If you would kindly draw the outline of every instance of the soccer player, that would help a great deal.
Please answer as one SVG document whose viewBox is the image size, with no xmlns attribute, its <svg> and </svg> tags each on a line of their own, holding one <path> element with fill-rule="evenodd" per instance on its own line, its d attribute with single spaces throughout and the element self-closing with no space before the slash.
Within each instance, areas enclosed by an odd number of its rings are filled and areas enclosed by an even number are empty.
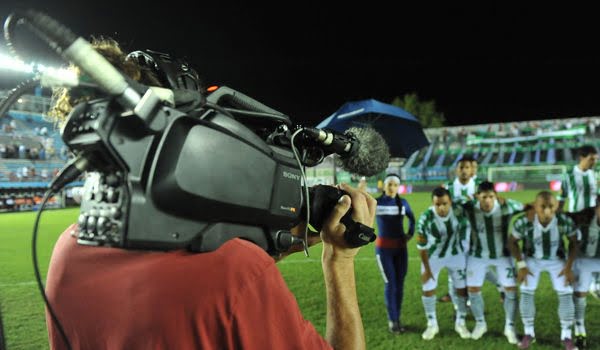
<svg viewBox="0 0 600 350">
<path fill-rule="evenodd" d="M 481 182 L 477 175 L 478 163 L 476 159 L 469 155 L 465 155 L 457 162 L 456 175 L 455 180 L 444 185 L 450 191 L 453 202 L 459 204 L 466 203 L 473 200 L 478 186 Z M 452 284 L 452 280 L 448 278 L 448 293 L 439 299 L 443 302 L 452 301 L 456 310 L 458 306 L 455 301 L 456 297 L 455 292 L 454 294 L 455 289 Z M 503 295 L 502 289 L 495 272 L 489 268 L 485 275 L 485 279 L 495 284 L 499 292 Z M 504 301 L 503 297 L 500 298 Z"/>
<path fill-rule="evenodd" d="M 561 185 L 561 194 L 559 197 L 559 206 L 562 211 L 566 199 L 568 199 L 568 206 L 567 211 L 571 213 L 577 212 L 596 205 L 596 196 L 600 194 L 594 170 L 598 159 L 597 151 L 595 147 L 590 145 L 584 145 L 578 149 L 577 153 L 578 157 L 578 164 L 574 166 L 572 170 L 566 173 L 563 178 Z M 589 291 L 594 297 L 598 298 L 600 289 L 600 276 L 594 272 L 594 277 L 590 283 Z"/>
<path fill-rule="evenodd" d="M 473 177 L 475 175 L 473 166 L 474 158 L 469 155 L 463 155 L 458 162 L 455 170 L 456 176 L 454 180 L 446 183 L 442 186 L 448 189 L 453 203 L 460 204 L 472 200 L 477 188 L 477 184 Z M 440 301 L 444 302 L 453 301 L 455 310 L 459 307 L 455 301 L 456 299 L 455 289 L 452 283 L 452 279 L 448 279 L 448 293 L 440 298 Z"/>
<path fill-rule="evenodd" d="M 471 335 L 466 326 L 465 320 L 467 312 L 466 306 L 467 294 L 465 281 L 466 257 L 470 233 L 470 226 L 468 220 L 463 216 L 455 215 L 449 190 L 439 186 L 432 191 L 432 205 L 420 216 L 417 227 L 418 239 L 417 246 L 420 252 L 422 262 L 421 266 L 422 300 L 427 321 L 427 327 L 421 337 L 425 340 L 432 340 L 439 331 L 436 314 L 436 301 L 435 290 L 437 286 L 437 278 L 441 269 L 446 267 L 456 289 L 457 316 L 455 320 L 455 331 L 464 339 L 468 339 Z"/>
<path fill-rule="evenodd" d="M 473 157 L 465 154 L 457 163 L 456 170 L 456 176 L 454 180 L 445 184 L 444 187 L 447 188 L 454 203 L 461 203 L 472 199 L 476 191 L 478 183 L 474 178 Z"/>
<path fill-rule="evenodd" d="M 506 245 L 508 234 L 509 221 L 514 215 L 524 210 L 524 204 L 511 199 L 503 199 L 499 201 L 492 182 L 484 181 L 479 184 L 476 195 L 476 199 L 462 206 L 471 225 L 471 236 L 469 254 L 467 258 L 467 285 L 471 311 L 476 321 L 476 325 L 472 332 L 472 339 L 480 339 L 487 330 L 487 326 L 484 315 L 484 301 L 480 291 L 490 267 L 495 269 L 500 284 L 505 290 L 504 306 L 505 314 L 505 321 L 504 334 L 510 344 L 518 344 L 514 324 L 517 303 L 515 273 L 510 254 Z"/>
<path fill-rule="evenodd" d="M 590 145 L 584 145 L 578 149 L 578 164 L 573 167 L 573 169 L 565 174 L 561 184 L 561 194 L 559 198 L 559 208 L 562 210 L 567 198 L 568 200 L 567 212 L 577 212 L 589 207 L 596 207 L 596 197 L 599 193 L 594 171 L 598 157 L 597 151 L 595 147 Z"/>
<path fill-rule="evenodd" d="M 389 331 L 396 334 L 406 331 L 400 322 L 403 294 L 404 282 L 408 266 L 408 255 L 407 242 L 413 237 L 415 226 L 415 217 L 408 202 L 397 194 L 401 179 L 395 174 L 387 174 L 384 180 L 384 193 L 377 200 L 376 218 L 378 230 L 378 236 L 375 242 L 376 259 L 385 284 L 384 293 L 388 316 Z M 409 226 L 406 233 L 404 227 L 404 217 L 408 218 Z"/>
<path fill-rule="evenodd" d="M 575 319 L 575 343 L 578 348 L 583 349 L 588 348 L 585 324 L 585 312 L 587 304 L 586 299 L 589 286 L 593 279 L 593 273 L 600 273 L 600 201 L 596 200 L 596 208 L 587 208 L 575 214 L 568 213 L 574 219 L 580 230 L 581 234 L 579 242 L 578 257 L 575 262 L 574 271 L 576 278 L 574 289 Z"/>
<path fill-rule="evenodd" d="M 559 300 L 558 311 L 561 328 L 561 340 L 567 350 L 577 349 L 572 340 L 572 330 L 574 314 L 573 289 L 571 285 L 574 281 L 574 276 L 572 269 L 577 252 L 577 231 L 574 221 L 564 213 L 557 213 L 558 205 L 556 198 L 548 191 L 541 191 L 537 195 L 533 205 L 534 211 L 531 216 L 525 215 L 514 221 L 512 233 L 509 237 L 509 247 L 514 258 L 518 269 L 517 280 L 520 284 L 521 292 L 519 306 L 522 322 L 524 326 L 524 336 L 518 344 L 520 349 L 528 349 L 535 340 L 534 321 L 536 312 L 535 307 L 534 294 L 542 271 L 546 271 L 550 274 L 554 289 L 557 293 Z M 569 240 L 568 255 L 565 262 L 564 236 Z M 518 242 L 523 240 L 523 252 L 521 252 Z"/>
</svg>

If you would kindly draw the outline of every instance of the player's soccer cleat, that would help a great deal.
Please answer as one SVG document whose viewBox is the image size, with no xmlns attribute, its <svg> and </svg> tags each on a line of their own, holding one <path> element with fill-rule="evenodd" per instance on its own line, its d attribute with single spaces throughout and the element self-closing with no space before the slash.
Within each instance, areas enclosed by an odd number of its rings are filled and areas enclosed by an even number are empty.
<svg viewBox="0 0 600 350">
<path fill-rule="evenodd" d="M 576 335 L 575 338 L 575 345 L 580 349 L 586 349 L 587 347 L 587 339 L 586 335 Z"/>
<path fill-rule="evenodd" d="M 565 349 L 566 350 L 578 350 L 578 348 L 573 342 L 570 338 L 566 338 L 562 340 L 563 345 L 564 343 Z"/>
<path fill-rule="evenodd" d="M 471 338 L 471 334 L 466 327 L 466 325 L 464 324 L 460 324 L 456 323 L 455 326 L 455 330 L 459 335 L 462 339 L 469 339 Z"/>
<path fill-rule="evenodd" d="M 532 343 L 533 344 L 535 342 L 535 338 L 530 335 L 527 334 L 523 336 L 521 340 L 518 344 L 518 348 L 521 349 L 529 349 Z"/>
<path fill-rule="evenodd" d="M 426 340 L 430 340 L 434 338 L 436 334 L 440 333 L 439 332 L 439 328 L 436 324 L 435 326 L 428 326 L 426 330 L 424 331 L 422 335 L 422 339 Z"/>
<path fill-rule="evenodd" d="M 503 334 L 505 335 L 507 339 L 510 344 L 517 344 L 518 342 L 518 341 L 514 327 L 506 327 L 504 328 L 504 332 Z"/>
<path fill-rule="evenodd" d="M 481 323 L 477 322 L 479 323 L 476 323 L 475 327 L 471 333 L 471 338 L 476 340 L 481 338 L 487 331 L 487 324 L 482 322 Z"/>
</svg>

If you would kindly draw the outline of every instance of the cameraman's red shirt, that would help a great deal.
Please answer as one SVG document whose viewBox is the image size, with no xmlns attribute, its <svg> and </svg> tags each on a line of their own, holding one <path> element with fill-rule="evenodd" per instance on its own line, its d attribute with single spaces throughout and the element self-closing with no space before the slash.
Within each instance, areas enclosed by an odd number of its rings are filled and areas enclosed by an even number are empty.
<svg viewBox="0 0 600 350">
<path fill-rule="evenodd" d="M 214 252 L 194 253 L 183 251 L 159 252 L 139 251 L 78 245 L 74 236 L 77 225 L 73 225 L 60 236 L 54 249 L 47 278 L 46 289 L 50 303 L 65 331 L 73 349 L 145 349 L 332 349 L 312 325 L 303 318 L 294 296 L 287 287 L 273 259 L 255 244 L 239 239 L 230 240 Z M 66 349 L 58 329 L 47 312 L 47 321 L 52 349 Z"/>
</svg>

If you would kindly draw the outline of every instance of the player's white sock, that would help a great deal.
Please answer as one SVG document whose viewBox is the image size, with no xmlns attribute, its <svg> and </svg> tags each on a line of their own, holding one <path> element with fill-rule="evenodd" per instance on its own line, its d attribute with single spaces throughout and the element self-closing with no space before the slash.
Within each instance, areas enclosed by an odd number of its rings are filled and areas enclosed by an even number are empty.
<svg viewBox="0 0 600 350">
<path fill-rule="evenodd" d="M 524 328 L 524 333 L 533 337 L 535 337 L 534 326 L 535 313 L 536 313 L 533 291 L 522 291 L 521 296 L 519 302 L 519 308 Z"/>
<path fill-rule="evenodd" d="M 484 310 L 484 301 L 482 296 L 481 291 L 477 292 L 468 292 L 470 302 L 471 306 L 471 311 L 477 323 L 485 323 Z"/>
<path fill-rule="evenodd" d="M 572 293 L 559 293 L 559 300 L 558 311 L 561 327 L 561 339 L 572 338 L 572 334 L 573 318 L 575 310 Z"/>
<path fill-rule="evenodd" d="M 587 302 L 587 297 L 580 297 L 574 296 L 575 314 L 575 335 L 586 335 L 585 324 L 584 319 L 585 321 L 585 313 Z"/>
<path fill-rule="evenodd" d="M 459 296 L 457 293 L 456 300 L 457 311 L 456 309 L 457 316 L 456 319 L 456 324 L 464 324 L 466 323 L 466 319 L 467 311 L 466 302 L 467 298 L 463 296 Z"/>
<path fill-rule="evenodd" d="M 515 317 L 517 305 L 517 300 L 516 291 L 512 290 L 506 290 L 504 304 L 503 303 L 505 314 L 505 327 L 514 327 Z"/>
<path fill-rule="evenodd" d="M 422 296 L 422 302 L 423 304 L 428 326 L 437 326 L 436 308 L 436 304 L 437 300 L 435 295 L 431 296 Z"/>
</svg>

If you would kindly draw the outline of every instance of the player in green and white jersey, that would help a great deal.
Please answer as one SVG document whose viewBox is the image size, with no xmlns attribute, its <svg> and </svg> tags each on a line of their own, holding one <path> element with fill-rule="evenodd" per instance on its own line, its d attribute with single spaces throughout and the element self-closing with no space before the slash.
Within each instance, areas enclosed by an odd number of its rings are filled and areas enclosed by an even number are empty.
<svg viewBox="0 0 600 350">
<path fill-rule="evenodd" d="M 463 207 L 465 215 L 469 220 L 471 225 L 471 236 L 469 254 L 467 260 L 467 284 L 471 310 L 476 321 L 476 325 L 472 332 L 472 339 L 480 339 L 487 330 L 487 326 L 484 315 L 484 301 L 480 291 L 490 267 L 495 269 L 500 285 L 504 288 L 505 294 L 504 302 L 505 320 L 504 334 L 510 343 L 514 344 L 518 343 L 514 326 L 517 302 L 515 272 L 510 253 L 506 245 L 510 220 L 512 216 L 524 210 L 524 205 L 520 202 L 510 199 L 503 199 L 499 201 L 492 182 L 484 181 L 479 184 L 476 195 L 477 199 L 464 204 Z"/>
<path fill-rule="evenodd" d="M 444 187 L 449 190 L 453 203 L 458 204 L 463 204 L 473 200 L 478 186 L 483 181 L 477 177 L 478 161 L 470 155 L 464 155 L 457 163 L 455 180 L 444 184 Z M 448 294 L 440 298 L 441 301 L 453 301 L 455 310 L 459 307 L 455 301 L 456 297 L 451 279 L 448 279 Z M 499 292 L 503 292 L 497 277 L 495 271 L 489 269 L 486 273 L 485 278 L 496 285 Z"/>
<path fill-rule="evenodd" d="M 456 171 L 456 176 L 454 180 L 444 184 L 444 187 L 448 189 L 452 200 L 454 204 L 463 203 L 473 199 L 479 183 L 480 182 L 475 175 L 473 163 L 475 161 L 473 157 L 469 155 L 465 155 L 457 162 Z"/>
<path fill-rule="evenodd" d="M 584 349 L 588 347 L 585 325 L 585 314 L 587 303 L 586 299 L 590 283 L 592 282 L 594 273 L 600 273 L 600 201 L 597 200 L 595 208 L 588 208 L 574 214 L 568 213 L 575 221 L 581 233 L 579 241 L 578 257 L 575 262 L 574 269 L 576 280 L 574 287 L 575 321 L 575 342 L 579 349 Z"/>
<path fill-rule="evenodd" d="M 578 164 L 573 167 L 570 171 L 564 174 L 561 184 L 561 194 L 559 197 L 559 207 L 562 209 L 567 198 L 568 200 L 567 212 L 577 212 L 589 207 L 596 207 L 596 195 L 600 194 L 595 174 L 595 168 L 598 158 L 597 150 L 594 146 L 588 145 L 584 145 L 578 149 Z"/>
<path fill-rule="evenodd" d="M 547 271 L 550 275 L 554 289 L 557 293 L 559 298 L 558 312 L 561 326 L 561 339 L 566 349 L 576 349 L 572 339 L 572 330 L 574 314 L 573 289 L 572 285 L 575 279 L 572 269 L 577 253 L 577 229 L 573 220 L 564 213 L 557 213 L 558 204 L 556 199 L 550 191 L 542 191 L 537 194 L 534 204 L 534 212 L 532 216 L 525 215 L 515 220 L 508 244 L 518 269 L 517 280 L 520 284 L 520 297 L 519 306 L 522 322 L 524 326 L 524 335 L 518 345 L 520 349 L 527 349 L 535 340 L 534 322 L 535 316 L 535 306 L 534 295 L 542 271 Z M 565 236 L 569 240 L 568 255 L 565 254 L 564 240 Z M 523 253 L 517 243 L 523 240 Z"/>
<path fill-rule="evenodd" d="M 598 158 L 597 149 L 591 145 L 584 145 L 578 149 L 577 153 L 578 159 L 578 164 L 573 167 L 570 171 L 564 174 L 561 184 L 561 194 L 559 197 L 559 205 L 561 209 L 568 198 L 568 207 L 566 211 L 572 213 L 578 212 L 587 208 L 594 208 L 596 205 L 596 195 L 600 194 L 595 173 L 595 168 Z M 594 273 L 593 278 L 590 282 L 589 291 L 594 297 L 598 298 L 600 293 L 600 274 Z"/>
<path fill-rule="evenodd" d="M 466 257 L 470 235 L 470 226 L 468 220 L 463 216 L 457 216 L 453 208 L 450 193 L 444 187 L 437 187 L 432 192 L 432 201 L 433 205 L 420 215 L 417 227 L 418 238 L 417 247 L 419 249 L 422 262 L 421 266 L 422 300 L 427 320 L 427 328 L 422 335 L 423 340 L 432 340 L 439 331 L 436 314 L 436 301 L 435 290 L 437 286 L 437 279 L 441 269 L 446 268 L 456 290 L 458 307 L 454 330 L 464 339 L 470 338 L 470 333 L 467 329 L 465 320 L 467 312 L 466 302 L 467 294 L 465 281 Z"/>
</svg>

